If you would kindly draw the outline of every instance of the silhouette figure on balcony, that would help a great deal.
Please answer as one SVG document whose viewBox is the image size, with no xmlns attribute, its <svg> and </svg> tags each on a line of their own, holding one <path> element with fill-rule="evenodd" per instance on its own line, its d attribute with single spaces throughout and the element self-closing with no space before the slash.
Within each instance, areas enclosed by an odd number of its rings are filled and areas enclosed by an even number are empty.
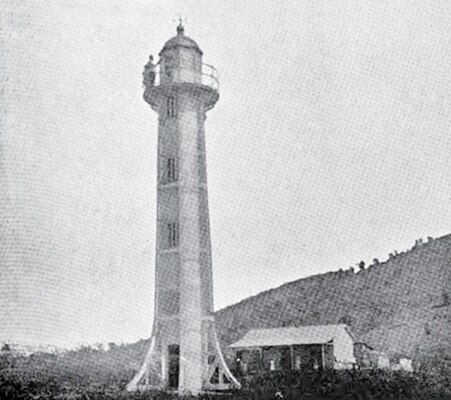
<svg viewBox="0 0 451 400">
<path fill-rule="evenodd" d="M 155 75 L 156 77 L 155 69 L 156 65 L 153 62 L 153 56 L 151 55 L 150 54 L 148 63 L 144 66 L 143 77 L 143 84 L 146 89 L 147 89 L 153 86 L 155 82 Z"/>
</svg>

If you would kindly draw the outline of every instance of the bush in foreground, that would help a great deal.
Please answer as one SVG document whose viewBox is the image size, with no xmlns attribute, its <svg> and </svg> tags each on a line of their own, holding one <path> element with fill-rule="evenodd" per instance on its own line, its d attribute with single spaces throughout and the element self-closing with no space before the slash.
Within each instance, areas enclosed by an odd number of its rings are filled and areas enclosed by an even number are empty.
<svg viewBox="0 0 451 400">
<path fill-rule="evenodd" d="M 183 396 L 184 400 L 210 400 L 214 399 L 235 400 L 260 400 L 273 399 L 276 392 L 281 391 L 287 400 L 303 399 L 320 400 L 393 399 L 400 400 L 404 399 L 451 400 L 451 390 L 449 374 L 439 375 L 373 370 L 332 371 L 302 372 L 294 371 L 269 373 L 249 378 L 243 385 L 241 390 L 216 395 L 207 393 L 197 397 Z M 102 374 L 93 374 L 91 370 L 86 371 L 52 367 L 49 363 L 38 368 L 22 367 L 6 368 L 0 371 L 0 399 L 5 400 L 27 399 L 40 400 L 58 399 L 63 400 L 171 400 L 180 398 L 174 393 L 166 392 L 129 393 L 123 391 L 131 373 L 118 374 L 105 381 Z"/>
</svg>

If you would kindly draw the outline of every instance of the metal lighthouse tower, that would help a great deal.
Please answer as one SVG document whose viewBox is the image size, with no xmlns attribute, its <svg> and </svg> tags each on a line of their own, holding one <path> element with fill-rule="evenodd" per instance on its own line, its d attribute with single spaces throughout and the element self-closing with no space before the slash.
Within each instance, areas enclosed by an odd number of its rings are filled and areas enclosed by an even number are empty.
<svg viewBox="0 0 451 400">
<path fill-rule="evenodd" d="M 130 391 L 144 390 L 152 388 L 173 389 L 183 393 L 197 394 L 203 391 L 228 389 L 241 386 L 229 370 L 223 358 L 216 334 L 214 322 L 211 250 L 207 185 L 204 123 L 207 111 L 214 107 L 219 98 L 217 75 L 215 69 L 202 63 L 202 52 L 196 43 L 184 34 L 184 28 L 181 23 L 177 28 L 177 35 L 168 41 L 159 54 L 160 58 L 158 64 L 154 65 L 151 58 L 144 71 L 144 98 L 159 115 L 158 142 L 158 174 L 155 308 L 153 329 L 150 347 L 142 367 L 126 388 Z"/>
</svg>

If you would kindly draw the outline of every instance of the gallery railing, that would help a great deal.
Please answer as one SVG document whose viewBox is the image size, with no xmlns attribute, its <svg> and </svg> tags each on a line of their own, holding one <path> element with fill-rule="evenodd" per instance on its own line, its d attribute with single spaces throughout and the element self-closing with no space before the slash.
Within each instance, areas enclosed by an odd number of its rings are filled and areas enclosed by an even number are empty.
<svg viewBox="0 0 451 400">
<path fill-rule="evenodd" d="M 201 72 L 190 69 L 176 68 L 162 72 L 159 64 L 155 67 L 154 71 L 147 72 L 148 75 L 144 77 L 144 85 L 145 87 L 165 85 L 177 83 L 192 83 L 201 84 L 210 88 L 216 91 L 219 91 L 220 84 L 219 83 L 219 76 L 217 70 L 212 66 L 208 64 L 202 64 Z"/>
</svg>

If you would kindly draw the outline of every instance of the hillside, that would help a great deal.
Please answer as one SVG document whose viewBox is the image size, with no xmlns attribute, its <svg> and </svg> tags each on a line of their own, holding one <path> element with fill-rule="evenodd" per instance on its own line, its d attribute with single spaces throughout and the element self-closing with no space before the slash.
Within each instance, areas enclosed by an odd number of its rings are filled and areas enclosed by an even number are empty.
<svg viewBox="0 0 451 400">
<path fill-rule="evenodd" d="M 391 357 L 405 356 L 423 361 L 451 359 L 451 234 L 437 239 L 430 238 L 427 242 L 417 241 L 413 249 L 397 254 L 391 254 L 387 261 L 379 262 L 375 259 L 372 265 L 358 271 L 353 270 L 330 272 L 301 279 L 261 293 L 218 311 L 216 315 L 216 324 L 219 338 L 223 348 L 242 337 L 250 329 L 294 325 L 322 324 L 343 322 L 349 325 L 358 338 L 378 350 L 387 352 Z M 136 344 L 121 346 L 119 353 L 127 354 L 127 366 L 137 369 L 144 356 L 143 350 L 149 341 L 142 341 Z"/>
<path fill-rule="evenodd" d="M 216 323 L 219 337 L 227 358 L 227 345 L 241 338 L 249 329 L 293 325 L 306 325 L 344 322 L 348 324 L 359 339 L 365 341 L 376 349 L 387 352 L 391 357 L 406 356 L 423 362 L 451 360 L 451 235 L 436 239 L 430 239 L 426 244 L 418 241 L 412 249 L 406 252 L 390 256 L 388 260 L 380 263 L 375 260 L 372 265 L 357 272 L 352 270 L 332 272 L 313 276 L 287 283 L 277 288 L 264 292 L 216 312 Z M 33 376 L 37 373 L 74 385 L 81 382 L 86 387 L 92 385 L 117 386 L 122 387 L 140 366 L 148 349 L 149 340 L 142 340 L 136 343 L 124 345 L 111 345 L 109 350 L 84 346 L 78 350 L 49 353 L 41 351 L 31 355 L 15 357 L 13 364 L 18 370 L 29 371 Z M 0 352 L 0 361 L 10 363 L 8 353 Z"/>
<path fill-rule="evenodd" d="M 404 356 L 421 359 L 445 356 L 451 358 L 451 234 L 437 239 L 429 238 L 426 244 L 419 240 L 411 250 L 398 254 L 391 254 L 388 260 L 381 262 L 374 260 L 372 265 L 357 272 L 352 270 L 332 272 L 313 276 L 285 284 L 279 287 L 259 294 L 217 312 L 216 319 L 219 336 L 223 345 L 227 345 L 237 340 L 251 328 L 258 328 L 294 325 L 324 324 L 343 322 L 348 324 L 359 338 L 379 350 L 387 352 L 391 357 Z"/>
</svg>

